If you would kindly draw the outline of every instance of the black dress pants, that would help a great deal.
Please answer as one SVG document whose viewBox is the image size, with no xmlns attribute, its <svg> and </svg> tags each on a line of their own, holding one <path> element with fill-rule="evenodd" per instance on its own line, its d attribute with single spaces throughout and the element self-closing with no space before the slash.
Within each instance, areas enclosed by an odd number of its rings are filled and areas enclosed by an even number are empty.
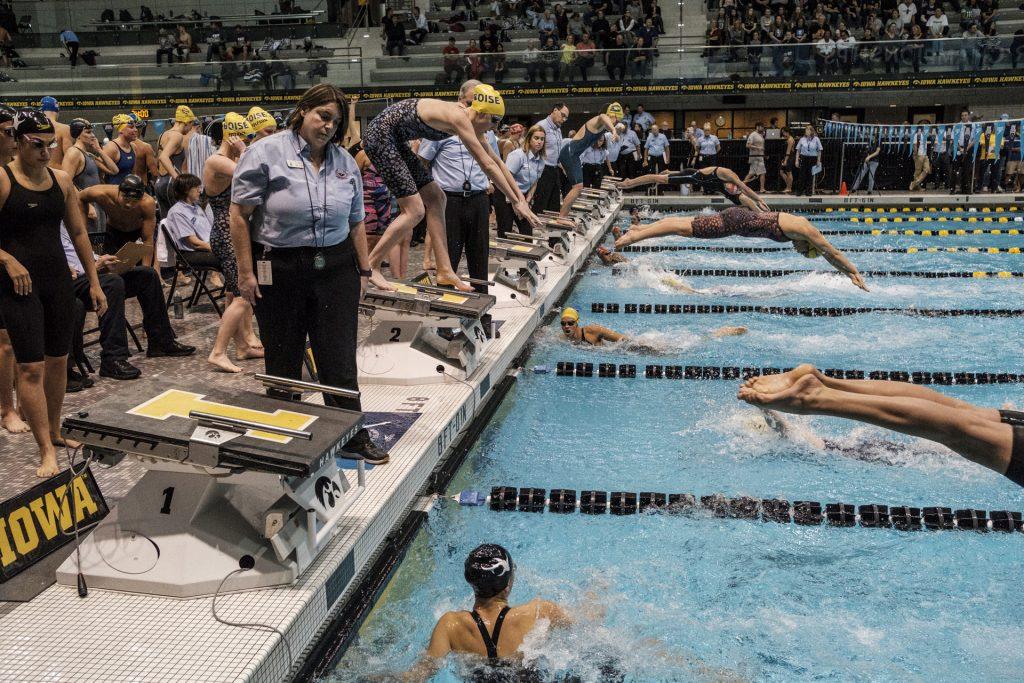
<svg viewBox="0 0 1024 683">
<path fill-rule="evenodd" d="M 490 202 L 486 192 L 481 191 L 465 196 L 461 193 L 446 192 L 447 199 L 445 213 L 448 252 L 453 268 L 457 269 L 464 250 L 465 252 L 469 275 L 473 279 L 488 280 L 489 242 L 489 224 Z M 481 293 L 487 293 L 487 285 L 473 284 L 474 290 Z"/>
<path fill-rule="evenodd" d="M 534 193 L 532 208 L 535 213 L 539 215 L 544 210 L 556 211 L 560 209 L 561 201 L 559 169 L 555 166 L 545 165 L 543 172 L 538 180 L 536 189 Z"/>
<path fill-rule="evenodd" d="M 504 238 L 507 233 L 512 231 L 513 224 L 517 227 L 516 232 L 526 235 L 532 235 L 532 227 L 528 221 L 516 215 L 512 206 L 501 192 L 496 191 L 491 196 L 491 202 L 495 213 L 498 237 Z"/>
<path fill-rule="evenodd" d="M 310 342 L 320 384 L 358 391 L 356 357 L 358 306 L 360 295 L 360 279 L 354 246 L 350 237 L 341 244 L 320 249 L 309 247 L 267 249 L 254 243 L 254 259 L 266 258 L 271 264 L 272 285 L 259 285 L 261 296 L 254 307 L 265 352 L 265 369 L 267 374 L 301 380 L 307 337 Z M 324 395 L 325 404 L 354 411 L 361 410 L 360 400 Z M 318 270 L 313 266 L 317 250 L 324 254 L 325 268 Z"/>
</svg>

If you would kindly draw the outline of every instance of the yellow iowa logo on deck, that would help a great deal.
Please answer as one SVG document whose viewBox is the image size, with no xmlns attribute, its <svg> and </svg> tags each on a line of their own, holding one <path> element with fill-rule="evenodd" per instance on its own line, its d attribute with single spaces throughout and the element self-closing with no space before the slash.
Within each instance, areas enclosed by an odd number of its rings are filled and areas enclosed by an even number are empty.
<svg viewBox="0 0 1024 683">
<path fill-rule="evenodd" d="M 99 511 L 99 507 L 82 476 L 73 478 L 70 485 L 63 484 L 36 497 L 0 516 L 0 564 L 4 569 L 43 546 L 55 547 L 52 542 L 58 538 L 56 545 L 61 545 L 60 536 L 71 529 L 76 521 L 80 523 Z"/>
<path fill-rule="evenodd" d="M 164 421 L 171 416 L 187 418 L 190 412 L 194 410 L 219 416 L 245 420 L 265 425 L 298 430 L 302 430 L 316 420 L 316 416 L 287 410 L 277 410 L 269 412 L 205 400 L 204 395 L 176 389 L 171 389 L 127 411 L 130 414 Z M 245 436 L 280 443 L 287 443 L 291 438 L 271 433 L 255 430 L 248 430 Z"/>
</svg>

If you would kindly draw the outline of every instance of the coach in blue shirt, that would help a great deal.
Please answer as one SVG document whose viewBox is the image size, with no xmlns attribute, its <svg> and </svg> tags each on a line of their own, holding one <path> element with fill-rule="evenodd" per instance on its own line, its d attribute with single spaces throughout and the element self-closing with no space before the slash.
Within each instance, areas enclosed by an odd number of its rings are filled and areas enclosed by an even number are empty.
<svg viewBox="0 0 1024 683">
<path fill-rule="evenodd" d="M 559 172 L 557 163 L 562 137 L 561 127 L 569 117 L 569 108 L 563 103 L 557 103 L 553 107 L 549 116 L 536 124 L 543 128 L 546 136 L 545 159 L 545 167 L 534 194 L 532 206 L 533 211 L 538 214 L 545 210 L 558 211 L 561 204 L 561 192 Z"/>
<path fill-rule="evenodd" d="M 417 154 L 430 163 L 432 177 L 446 196 L 445 215 L 448 251 L 453 266 L 456 270 L 465 250 L 469 276 L 473 280 L 488 281 L 490 201 L 488 195 L 490 184 L 487 176 L 457 135 L 437 142 L 423 140 Z M 473 283 L 474 289 L 481 293 L 488 293 L 486 284 Z M 489 331 L 487 320 L 483 320 L 485 331 Z"/>
<path fill-rule="evenodd" d="M 650 132 L 644 145 L 644 165 L 649 166 L 654 173 L 659 173 L 668 167 L 669 163 L 669 142 L 666 136 L 662 133 L 657 125 L 653 124 L 650 129 Z"/>
<path fill-rule="evenodd" d="M 300 380 L 308 337 L 322 384 L 358 391 L 356 362 L 357 308 L 369 274 L 361 175 L 353 158 L 338 145 L 347 128 L 347 104 L 342 91 L 328 84 L 319 84 L 304 92 L 289 118 L 286 130 L 257 141 L 239 159 L 232 182 L 231 232 L 237 260 L 240 293 L 254 306 L 265 350 L 266 373 Z M 389 455 L 376 446 L 364 428 L 343 449 L 373 464 L 386 464 Z M 360 411 L 360 400 L 324 395 L 325 404 Z"/>
</svg>

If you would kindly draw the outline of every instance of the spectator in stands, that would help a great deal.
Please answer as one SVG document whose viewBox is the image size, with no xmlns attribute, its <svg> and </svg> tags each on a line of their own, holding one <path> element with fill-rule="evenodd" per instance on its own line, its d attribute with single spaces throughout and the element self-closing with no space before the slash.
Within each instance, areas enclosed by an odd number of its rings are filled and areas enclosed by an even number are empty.
<svg viewBox="0 0 1024 683">
<path fill-rule="evenodd" d="M 163 58 L 166 56 L 169 65 L 172 65 L 174 61 L 174 55 L 176 44 L 176 40 L 166 28 L 160 27 L 158 35 L 158 44 L 156 52 L 157 67 L 162 66 Z"/>
<path fill-rule="evenodd" d="M 976 23 L 971 23 L 968 28 L 963 34 L 961 38 L 961 46 L 960 53 L 961 61 L 960 66 L 961 70 L 976 70 L 982 68 L 984 50 L 984 46 L 983 42 L 985 37 Z"/>
<path fill-rule="evenodd" d="M 815 43 L 815 51 L 814 55 L 817 75 L 831 75 L 836 73 L 837 59 L 836 51 L 837 47 L 829 29 L 819 29 Z"/>
<path fill-rule="evenodd" d="M 882 49 L 883 59 L 886 74 L 895 73 L 899 73 L 900 65 L 900 54 L 902 43 L 897 27 L 895 23 L 889 23 L 886 28 Z"/>
<path fill-rule="evenodd" d="M 480 56 L 481 51 L 476 40 L 470 38 L 469 44 L 464 52 L 467 64 L 466 69 L 466 74 L 469 79 L 478 79 L 484 69 L 483 61 Z"/>
<path fill-rule="evenodd" d="M 595 17 L 590 24 L 590 31 L 596 39 L 597 43 L 602 49 L 606 49 L 610 47 L 614 44 L 614 40 L 611 36 L 611 26 L 606 17 L 606 13 L 603 9 L 599 9 Z"/>
<path fill-rule="evenodd" d="M 536 27 L 539 32 L 541 40 L 546 43 L 548 37 L 552 37 L 557 38 L 557 27 L 555 17 L 551 14 L 550 10 L 546 10 L 542 16 L 537 20 Z"/>
<path fill-rule="evenodd" d="M 942 54 L 944 41 L 940 40 L 948 35 L 949 29 L 948 19 L 945 15 L 941 7 L 936 6 L 931 17 L 929 17 L 926 24 L 928 37 L 932 39 L 929 50 L 929 54 Z"/>
<path fill-rule="evenodd" d="M 224 48 L 226 41 L 224 34 L 222 22 L 214 20 L 211 24 L 210 31 L 207 37 L 207 46 L 206 61 L 209 62 L 222 60 L 224 56 Z"/>
<path fill-rule="evenodd" d="M 577 65 L 583 82 L 588 81 L 588 70 L 595 64 L 596 47 L 589 32 L 584 31 L 582 37 L 577 45 Z"/>
<path fill-rule="evenodd" d="M 72 68 L 76 67 L 80 45 L 78 36 L 69 28 L 65 28 L 59 35 L 59 39 L 62 45 L 68 52 L 68 57 Z"/>
<path fill-rule="evenodd" d="M 917 7 L 914 0 L 901 0 L 896 9 L 898 13 L 901 26 L 899 28 L 910 31 L 909 27 L 915 23 L 915 18 L 917 14 Z"/>
<path fill-rule="evenodd" d="M 13 40 L 10 33 L 2 26 L 0 26 L 0 67 L 5 68 L 12 68 L 12 59 L 11 54 L 13 50 Z"/>
<path fill-rule="evenodd" d="M 540 60 L 540 51 L 536 40 L 530 40 L 526 49 L 520 57 L 521 63 L 525 66 L 527 75 L 527 82 L 532 83 L 539 77 L 542 68 Z"/>
<path fill-rule="evenodd" d="M 498 42 L 495 47 L 495 51 L 491 59 L 491 69 L 494 75 L 495 82 L 499 83 L 503 83 L 507 69 L 507 65 L 505 53 L 504 43 Z"/>
<path fill-rule="evenodd" d="M 644 166 L 650 169 L 650 172 L 656 174 L 660 173 L 669 167 L 670 160 L 669 143 L 667 138 L 660 130 L 658 124 L 652 124 L 650 128 L 650 132 L 644 144 Z"/>
<path fill-rule="evenodd" d="M 718 155 L 721 149 L 720 139 L 712 132 L 711 123 L 705 123 L 703 129 L 703 135 L 699 141 L 699 150 L 698 168 L 703 168 L 718 165 Z"/>
<path fill-rule="evenodd" d="M 570 34 L 562 45 L 560 51 L 560 80 L 571 83 L 573 74 L 576 68 L 577 50 L 574 37 Z"/>
<path fill-rule="evenodd" d="M 443 66 L 445 81 L 448 84 L 453 84 L 461 81 L 463 77 L 462 61 L 459 56 L 460 52 L 456 45 L 456 38 L 450 37 L 447 45 L 442 49 L 443 59 Z"/>
<path fill-rule="evenodd" d="M 882 50 L 880 43 L 876 42 L 876 37 L 869 28 L 864 30 L 863 37 L 858 52 L 858 57 L 861 68 L 867 73 L 871 73 L 876 69 L 881 58 Z"/>
<path fill-rule="evenodd" d="M 637 21 L 630 15 L 624 13 L 616 24 L 617 31 L 622 35 L 627 46 L 632 47 L 637 27 Z"/>
<path fill-rule="evenodd" d="M 761 33 L 759 30 L 753 33 L 751 37 L 750 42 L 747 47 L 747 61 L 750 67 L 752 78 L 759 78 L 761 75 L 760 65 L 763 51 Z"/>
<path fill-rule="evenodd" d="M 234 27 L 233 45 L 231 47 L 232 59 L 236 61 L 248 61 L 252 53 L 252 46 L 251 41 L 248 37 L 245 29 L 239 24 Z"/>
<path fill-rule="evenodd" d="M 190 58 L 189 56 L 193 48 L 193 40 L 191 35 L 184 24 L 177 25 L 176 48 L 178 59 L 182 62 L 188 62 Z"/>
<path fill-rule="evenodd" d="M 546 40 L 540 52 L 540 57 L 538 61 L 540 78 L 541 82 L 546 82 L 546 72 L 550 70 L 552 80 L 557 80 L 558 69 L 560 58 L 560 50 L 553 36 L 549 36 Z"/>
<path fill-rule="evenodd" d="M 914 73 L 919 73 L 921 64 L 924 58 L 925 45 L 923 32 L 920 24 L 915 23 L 911 26 L 909 38 L 905 48 L 907 59 L 911 64 Z"/>
<path fill-rule="evenodd" d="M 621 81 L 625 80 L 625 76 L 627 56 L 628 51 L 624 41 L 624 36 L 620 33 L 616 33 L 612 49 L 607 53 L 606 60 L 607 71 L 610 80 L 615 81 Z"/>
<path fill-rule="evenodd" d="M 631 72 L 634 77 L 641 78 L 646 78 L 653 54 L 642 37 L 637 36 L 629 53 L 629 57 Z"/>
<path fill-rule="evenodd" d="M 839 69 L 842 74 L 849 75 L 856 61 L 857 53 L 857 42 L 847 29 L 840 30 L 839 38 L 836 42 Z"/>
<path fill-rule="evenodd" d="M 1013 69 L 1018 69 L 1018 62 L 1024 55 L 1024 27 L 1014 32 L 1014 36 L 1009 48 L 1011 63 Z"/>
<path fill-rule="evenodd" d="M 822 162 L 823 146 L 813 125 L 808 124 L 805 128 L 804 135 L 797 143 L 796 150 L 795 164 L 798 174 L 798 184 L 797 195 L 813 196 L 814 192 L 814 186 L 815 166 L 820 166 Z"/>
<path fill-rule="evenodd" d="M 382 37 L 385 42 L 385 50 L 389 56 L 404 56 L 406 53 L 406 32 L 402 21 L 397 19 L 394 15 L 394 10 L 389 7 L 382 21 Z"/>
<path fill-rule="evenodd" d="M 429 25 L 425 15 L 418 6 L 414 6 L 412 10 L 412 16 L 414 27 L 409 33 L 409 38 L 414 44 L 418 45 L 422 43 L 429 32 Z"/>
</svg>

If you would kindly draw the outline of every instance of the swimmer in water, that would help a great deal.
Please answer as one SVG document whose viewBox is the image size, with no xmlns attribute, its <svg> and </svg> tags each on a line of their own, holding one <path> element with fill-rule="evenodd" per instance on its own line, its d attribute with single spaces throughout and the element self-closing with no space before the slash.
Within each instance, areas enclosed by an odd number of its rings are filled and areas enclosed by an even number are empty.
<svg viewBox="0 0 1024 683">
<path fill-rule="evenodd" d="M 515 565 L 507 550 L 497 544 L 484 544 L 473 550 L 465 560 L 464 577 L 473 589 L 475 598 L 472 611 L 448 612 L 441 616 L 434 628 L 426 654 L 414 668 L 401 677 L 402 681 L 427 681 L 443 666 L 444 658 L 451 653 L 474 655 L 485 660 L 491 668 L 501 670 L 500 680 L 541 680 L 541 675 L 522 666 L 520 649 L 527 635 L 544 620 L 553 627 L 568 627 L 573 621 L 569 614 L 556 603 L 538 598 L 514 607 L 509 606 L 509 597 L 514 581 Z"/>
<path fill-rule="evenodd" d="M 723 211 L 692 216 L 664 218 L 641 228 L 634 228 L 616 240 L 614 247 L 618 248 L 651 238 L 672 235 L 702 239 L 716 239 L 731 236 L 764 238 L 779 242 L 792 242 L 794 249 L 807 258 L 823 257 L 837 270 L 845 275 L 859 288 L 869 291 L 857 268 L 840 250 L 829 243 L 816 227 L 803 217 L 783 212 L 760 212 L 741 207 L 731 207 Z"/>
<path fill-rule="evenodd" d="M 579 313 L 572 307 L 563 308 L 560 324 L 563 332 L 570 342 L 579 343 L 595 346 L 600 346 L 606 341 L 613 342 L 630 341 L 627 336 L 598 324 L 581 325 Z M 722 327 L 710 333 L 713 338 L 741 335 L 747 333 L 747 327 Z M 658 350 L 646 345 L 632 343 L 629 348 L 633 351 L 649 353 L 658 353 Z"/>
<path fill-rule="evenodd" d="M 625 256 L 618 252 L 614 252 L 603 246 L 598 246 L 595 252 L 600 261 L 605 265 L 610 266 L 627 263 L 629 262 Z M 688 293 L 697 293 L 697 290 L 679 278 L 673 275 L 665 275 L 658 281 L 663 285 L 679 292 Z"/>
<path fill-rule="evenodd" d="M 733 172 L 725 167 L 716 166 L 699 169 L 687 168 L 677 173 L 648 174 L 623 181 L 617 186 L 623 190 L 649 184 L 666 184 L 676 187 L 687 185 L 696 190 L 702 190 L 709 193 L 717 193 L 728 199 L 735 205 L 766 212 L 770 210 L 766 202 Z"/>
<path fill-rule="evenodd" d="M 1000 473 L 1018 485 L 1024 486 L 1024 412 L 979 407 L 918 385 L 882 380 L 852 380 L 829 378 L 808 363 L 786 373 L 753 378 L 746 381 L 739 391 L 738 398 L 755 406 L 797 414 L 829 415 L 863 422 L 940 443 L 967 459 Z"/>
</svg>

